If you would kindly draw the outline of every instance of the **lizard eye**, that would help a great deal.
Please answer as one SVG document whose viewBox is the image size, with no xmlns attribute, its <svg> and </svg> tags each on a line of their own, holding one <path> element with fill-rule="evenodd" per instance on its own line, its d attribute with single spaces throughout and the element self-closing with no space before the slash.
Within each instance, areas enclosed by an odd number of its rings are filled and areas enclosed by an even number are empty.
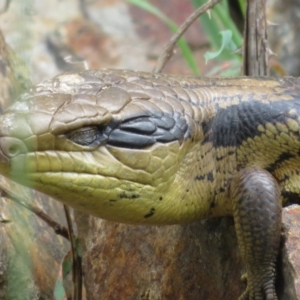
<svg viewBox="0 0 300 300">
<path fill-rule="evenodd" d="M 85 146 L 92 146 L 100 144 L 100 143 L 103 139 L 102 137 L 101 139 L 102 133 L 101 129 L 95 126 L 88 126 L 90 127 L 85 127 L 78 129 L 74 130 L 67 134 L 67 138 L 73 142 L 80 145 Z"/>
</svg>

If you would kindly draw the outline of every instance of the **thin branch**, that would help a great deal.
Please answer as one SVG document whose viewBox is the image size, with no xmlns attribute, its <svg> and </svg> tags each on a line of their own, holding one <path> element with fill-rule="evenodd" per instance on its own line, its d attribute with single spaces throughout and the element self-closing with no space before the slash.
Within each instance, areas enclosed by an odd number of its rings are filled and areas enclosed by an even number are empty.
<svg viewBox="0 0 300 300">
<path fill-rule="evenodd" d="M 71 249 L 73 260 L 72 272 L 73 286 L 73 299 L 76 300 L 81 300 L 82 298 L 82 271 L 81 258 L 78 253 L 77 248 L 76 241 L 76 237 L 73 230 L 72 221 L 70 214 L 69 209 L 67 205 L 64 205 L 64 209 L 66 217 L 69 233 L 70 239 Z"/>
<path fill-rule="evenodd" d="M 82 14 L 85 19 L 89 19 L 89 15 L 87 9 L 87 4 L 85 0 L 79 0 L 79 10 L 80 10 Z"/>
<path fill-rule="evenodd" d="M 269 70 L 268 66 L 270 51 L 268 46 L 267 37 L 266 7 L 266 0 L 248 0 L 247 3 L 244 31 L 243 56 L 243 75 L 250 76 L 265 76 L 269 75 Z"/>
<path fill-rule="evenodd" d="M 68 229 L 62 225 L 57 222 L 39 208 L 29 203 L 29 201 L 24 202 L 22 198 L 12 191 L 4 186 L 0 182 L 0 189 L 2 192 L 2 196 L 5 197 L 9 198 L 18 204 L 22 206 L 30 211 L 45 222 L 54 230 L 56 234 L 60 235 L 65 238 L 69 240 L 69 238 Z"/>
<path fill-rule="evenodd" d="M 0 14 L 2 14 L 8 11 L 8 10 L 11 0 L 6 0 L 4 6 L 3 4 L 3 8 L 0 9 Z"/>
<path fill-rule="evenodd" d="M 200 16 L 207 11 L 212 8 L 217 4 L 223 0 L 210 0 L 199 8 L 193 13 L 188 18 L 179 28 L 177 32 L 169 41 L 162 53 L 158 59 L 157 63 L 153 71 L 155 73 L 160 73 L 173 54 L 173 50 L 176 44 L 181 37 L 194 21 Z"/>
</svg>

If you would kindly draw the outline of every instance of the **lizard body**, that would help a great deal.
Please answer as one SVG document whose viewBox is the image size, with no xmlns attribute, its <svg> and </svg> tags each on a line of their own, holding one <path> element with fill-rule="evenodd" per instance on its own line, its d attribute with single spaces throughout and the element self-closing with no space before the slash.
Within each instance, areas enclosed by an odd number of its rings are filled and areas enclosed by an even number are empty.
<svg viewBox="0 0 300 300">
<path fill-rule="evenodd" d="M 45 193 L 75 208 L 108 220 L 134 224 L 171 224 L 189 222 L 209 217 L 234 216 L 238 240 L 246 266 L 248 277 L 247 289 L 240 299 L 277 299 L 274 286 L 276 256 L 278 252 L 281 226 L 281 206 L 297 200 L 299 196 L 300 145 L 299 134 L 300 110 L 300 80 L 292 78 L 194 78 L 153 74 L 139 72 L 103 69 L 73 74 L 63 74 L 35 86 L 10 107 L 1 118 L 0 143 L 0 172 L 16 181 Z M 265 255 L 265 246 L 271 248 Z"/>
</svg>

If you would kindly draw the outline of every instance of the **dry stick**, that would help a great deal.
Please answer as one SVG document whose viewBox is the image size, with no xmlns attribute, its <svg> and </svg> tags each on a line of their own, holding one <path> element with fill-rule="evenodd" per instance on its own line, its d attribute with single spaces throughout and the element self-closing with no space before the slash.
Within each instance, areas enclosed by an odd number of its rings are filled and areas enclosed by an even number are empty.
<svg viewBox="0 0 300 300">
<path fill-rule="evenodd" d="M 85 0 L 79 0 L 79 8 L 82 14 L 85 19 L 89 19 L 89 15 L 87 11 L 87 4 Z"/>
<path fill-rule="evenodd" d="M 153 71 L 155 73 L 160 73 L 168 61 L 172 56 L 173 54 L 173 50 L 176 44 L 181 37 L 193 22 L 200 16 L 207 11 L 212 8 L 217 4 L 223 0 L 210 0 L 195 11 L 179 28 L 176 34 L 172 37 L 159 57 L 156 65 Z"/>
<path fill-rule="evenodd" d="M 67 221 L 70 239 L 71 249 L 73 261 L 72 273 L 73 285 L 73 299 L 76 300 L 81 300 L 82 298 L 82 271 L 81 258 L 78 254 L 77 248 L 76 245 L 75 237 L 72 224 L 72 220 L 70 214 L 69 209 L 67 205 L 63 205 Z"/>
<path fill-rule="evenodd" d="M 243 75 L 250 76 L 265 76 L 269 75 L 268 61 L 269 59 L 269 51 L 267 39 L 267 32 L 266 9 L 266 0 L 248 0 L 247 3 L 245 18 L 244 34 L 243 53 Z"/>
<path fill-rule="evenodd" d="M 5 4 L 4 4 L 2 9 L 0 9 L 0 14 L 2 14 L 8 11 L 8 10 L 11 0 L 6 0 Z"/>
<path fill-rule="evenodd" d="M 69 240 L 69 236 L 68 229 L 54 220 L 52 218 L 39 208 L 29 203 L 25 203 L 21 198 L 12 191 L 7 188 L 0 183 L 0 189 L 2 192 L 2 196 L 5 197 L 9 198 L 20 205 L 24 207 L 33 213 L 38 217 L 48 224 L 55 232 L 57 234 Z"/>
</svg>

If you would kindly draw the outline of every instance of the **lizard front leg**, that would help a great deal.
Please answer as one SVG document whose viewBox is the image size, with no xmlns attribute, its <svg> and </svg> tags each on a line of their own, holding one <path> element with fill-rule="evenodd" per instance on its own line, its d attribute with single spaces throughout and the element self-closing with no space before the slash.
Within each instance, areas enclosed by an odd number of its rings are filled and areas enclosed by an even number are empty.
<svg viewBox="0 0 300 300">
<path fill-rule="evenodd" d="M 232 180 L 230 186 L 230 195 L 233 202 L 233 213 L 238 242 L 246 268 L 247 287 L 246 290 L 239 299 L 242 300 L 276 300 L 275 281 L 276 274 L 275 267 L 277 255 L 279 250 L 281 231 L 281 210 L 280 193 L 277 183 L 270 173 L 262 169 L 253 167 L 249 167 L 236 174 Z"/>
</svg>

